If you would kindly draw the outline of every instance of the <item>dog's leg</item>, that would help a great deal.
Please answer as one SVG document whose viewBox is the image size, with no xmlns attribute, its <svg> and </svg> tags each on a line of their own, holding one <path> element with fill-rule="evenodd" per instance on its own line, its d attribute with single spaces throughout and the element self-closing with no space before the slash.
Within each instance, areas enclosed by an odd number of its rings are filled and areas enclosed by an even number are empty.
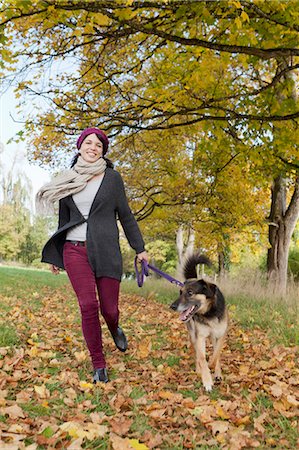
<svg viewBox="0 0 299 450">
<path fill-rule="evenodd" d="M 213 354 L 209 362 L 209 367 L 215 369 L 215 380 L 219 383 L 222 379 L 221 365 L 220 358 L 221 353 L 225 340 L 225 335 L 224 335 L 218 339 L 214 338 L 212 339 L 214 349 Z"/>
<path fill-rule="evenodd" d="M 198 336 L 197 339 L 195 348 L 196 354 L 196 372 L 201 373 L 202 381 L 204 388 L 208 391 L 212 391 L 213 381 L 206 359 L 206 338 L 202 336 Z"/>
<path fill-rule="evenodd" d="M 189 335 L 190 339 L 196 354 L 196 349 L 197 345 L 196 344 L 197 340 L 197 336 L 195 324 L 193 320 L 191 319 L 187 324 L 187 328 L 189 332 Z M 197 355 L 196 357 L 196 372 L 199 373 L 200 373 L 200 367 L 198 366 L 197 359 Z"/>
</svg>

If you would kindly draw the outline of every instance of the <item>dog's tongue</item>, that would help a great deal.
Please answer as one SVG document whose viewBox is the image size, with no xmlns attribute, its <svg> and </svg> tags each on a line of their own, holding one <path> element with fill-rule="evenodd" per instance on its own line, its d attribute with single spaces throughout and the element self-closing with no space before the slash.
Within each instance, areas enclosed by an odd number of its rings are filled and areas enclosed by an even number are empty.
<svg viewBox="0 0 299 450">
<path fill-rule="evenodd" d="M 179 315 L 181 321 L 185 321 L 189 319 L 190 318 L 193 311 L 195 307 L 196 306 L 191 306 L 191 307 L 181 313 L 180 316 Z"/>
</svg>

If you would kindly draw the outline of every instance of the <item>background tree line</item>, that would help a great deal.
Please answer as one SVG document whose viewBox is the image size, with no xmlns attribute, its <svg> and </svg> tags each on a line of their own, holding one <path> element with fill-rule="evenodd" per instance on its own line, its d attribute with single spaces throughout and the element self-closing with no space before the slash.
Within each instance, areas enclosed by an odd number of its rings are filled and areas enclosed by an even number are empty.
<svg viewBox="0 0 299 450">
<path fill-rule="evenodd" d="M 39 264 L 42 247 L 51 229 L 55 227 L 54 220 L 33 215 L 31 204 L 32 187 L 30 181 L 20 167 L 16 153 L 10 164 L 8 164 L 5 157 L 4 147 L 1 143 L 0 148 L 0 261 L 17 261 L 28 265 L 35 264 Z"/>
<path fill-rule="evenodd" d="M 269 276 L 282 292 L 286 290 L 288 257 L 291 240 L 299 215 L 298 91 L 296 87 L 299 67 L 298 30 L 299 7 L 297 1 L 192 1 L 82 1 L 78 0 L 14 1 L 5 0 L 1 9 L 3 81 L 15 85 L 23 109 L 29 102 L 35 108 L 27 111 L 26 129 L 31 138 L 32 156 L 42 164 L 56 165 L 74 146 L 74 136 L 86 126 L 95 125 L 106 130 L 112 142 L 112 155 L 127 181 L 134 208 L 147 238 L 155 240 L 158 235 L 165 242 L 172 241 L 175 234 L 178 244 L 195 245 L 218 259 L 220 272 L 244 250 L 262 248 L 267 255 L 267 269 Z"/>
</svg>

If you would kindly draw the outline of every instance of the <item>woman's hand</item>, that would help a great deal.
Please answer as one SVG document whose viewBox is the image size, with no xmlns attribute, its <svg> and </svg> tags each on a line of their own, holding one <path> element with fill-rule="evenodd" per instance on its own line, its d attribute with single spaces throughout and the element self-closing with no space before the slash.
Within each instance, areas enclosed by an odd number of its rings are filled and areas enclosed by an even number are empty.
<svg viewBox="0 0 299 450">
<path fill-rule="evenodd" d="M 143 260 L 147 262 L 148 264 L 149 260 L 149 257 L 146 251 L 144 251 L 138 254 L 137 255 L 138 261 L 141 262 Z"/>
<path fill-rule="evenodd" d="M 58 275 L 60 272 L 60 268 L 54 265 L 51 265 L 50 267 L 51 271 L 54 275 Z"/>
</svg>

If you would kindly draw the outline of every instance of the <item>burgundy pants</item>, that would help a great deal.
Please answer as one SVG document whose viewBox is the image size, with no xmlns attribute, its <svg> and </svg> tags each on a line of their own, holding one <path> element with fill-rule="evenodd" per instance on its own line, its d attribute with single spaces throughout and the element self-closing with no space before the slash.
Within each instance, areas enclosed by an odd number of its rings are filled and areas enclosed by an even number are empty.
<svg viewBox="0 0 299 450">
<path fill-rule="evenodd" d="M 77 246 L 69 242 L 65 242 L 63 254 L 64 265 L 71 283 L 78 299 L 81 312 L 83 334 L 90 354 L 94 369 L 106 367 L 105 358 L 103 352 L 101 327 L 99 317 L 99 308 L 106 322 L 110 332 L 115 332 L 118 326 L 119 314 L 118 306 L 119 290 L 120 283 L 117 279 L 105 277 L 96 278 L 88 261 L 86 248 L 82 246 Z M 98 299 L 96 292 L 98 290 Z"/>
</svg>

